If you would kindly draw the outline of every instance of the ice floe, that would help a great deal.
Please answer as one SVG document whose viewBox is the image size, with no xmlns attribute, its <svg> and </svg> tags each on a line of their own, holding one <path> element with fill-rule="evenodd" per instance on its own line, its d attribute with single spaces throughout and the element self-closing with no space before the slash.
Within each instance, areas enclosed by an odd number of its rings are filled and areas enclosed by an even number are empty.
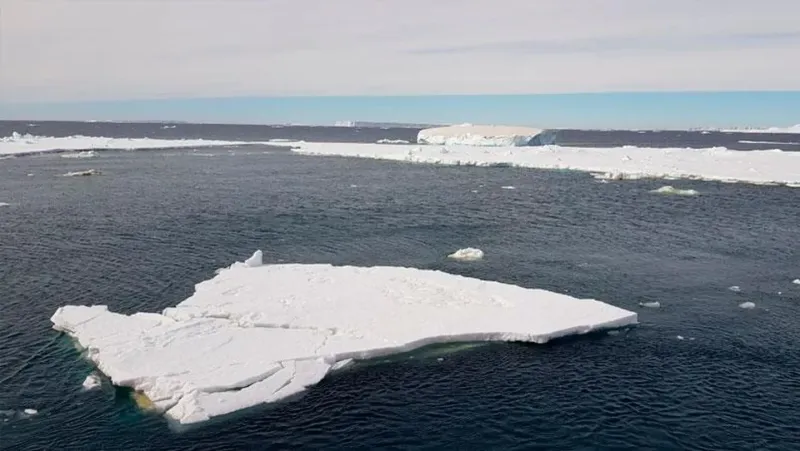
<svg viewBox="0 0 800 451">
<path fill-rule="evenodd" d="M 98 150 L 132 150 L 204 147 L 257 144 L 266 144 L 261 142 L 208 140 L 200 139 L 163 139 L 141 138 L 118 138 L 87 136 L 75 135 L 77 136 L 59 137 L 35 136 L 28 134 L 22 135 L 14 131 L 10 137 L 0 137 L 0 155 L 23 155 L 48 152 L 81 151 Z"/>
<path fill-rule="evenodd" d="M 734 286 L 736 285 L 728 287 L 730 288 L 727 289 L 734 292 L 741 292 L 741 288 L 738 286 Z"/>
<path fill-rule="evenodd" d="M 694 196 L 700 193 L 693 189 L 681 189 L 668 185 L 666 185 L 651 191 L 653 193 L 672 195 L 683 196 Z"/>
<path fill-rule="evenodd" d="M 375 141 L 379 144 L 409 144 L 409 141 L 405 140 L 397 139 L 380 139 L 377 141 Z"/>
<path fill-rule="evenodd" d="M 62 176 L 67 177 L 74 177 L 91 176 L 102 175 L 102 172 L 98 170 L 92 169 L 87 169 L 89 170 L 80 171 L 68 172 L 62 175 Z"/>
<path fill-rule="evenodd" d="M 800 279 L 794 279 L 792 282 L 793 284 L 800 285 Z"/>
<path fill-rule="evenodd" d="M 0 202 L 0 207 L 4 207 L 12 205 L 11 204 L 4 202 Z"/>
<path fill-rule="evenodd" d="M 661 306 L 660 302 L 656 301 L 652 301 L 650 302 L 641 302 L 640 301 L 639 306 L 649 308 L 660 308 Z"/>
<path fill-rule="evenodd" d="M 541 129 L 525 127 L 462 124 L 452 126 L 431 128 L 422 130 L 418 133 L 417 142 L 421 144 L 479 146 L 484 147 L 489 146 L 493 147 L 524 146 L 552 144 L 555 138 L 555 134 Z"/>
<path fill-rule="evenodd" d="M 748 301 L 749 302 L 744 302 L 740 304 L 739 305 L 740 308 L 745 309 L 752 309 L 756 307 L 756 304 Z"/>
<path fill-rule="evenodd" d="M 636 324 L 637 314 L 599 301 L 459 276 L 437 271 L 395 267 L 357 267 L 320 264 L 269 264 L 257 266 L 237 262 L 196 287 L 193 296 L 161 313 L 138 313 L 127 315 L 110 312 L 106 306 L 63 306 L 52 315 L 53 327 L 73 337 L 86 351 L 85 355 L 116 385 L 131 387 L 145 405 L 182 424 L 196 423 L 256 405 L 278 401 L 303 391 L 352 359 L 366 359 L 408 351 L 436 343 L 488 341 L 514 341 L 544 343 L 555 338 Z"/>
<path fill-rule="evenodd" d="M 778 134 L 791 134 L 800 133 L 800 124 L 795 125 L 787 127 L 773 127 L 763 128 L 733 129 L 727 129 L 721 130 L 722 132 L 735 133 L 750 133 L 771 134 L 769 133 Z"/>
<path fill-rule="evenodd" d="M 464 248 L 458 250 L 452 254 L 448 255 L 448 258 L 461 261 L 475 261 L 483 259 L 484 253 L 481 249 L 473 248 Z"/>
<path fill-rule="evenodd" d="M 573 170 L 593 173 L 598 179 L 622 180 L 645 179 L 687 179 L 781 185 L 800 187 L 800 152 L 785 152 L 778 150 L 735 151 L 724 148 L 693 149 L 677 148 L 637 148 L 628 146 L 612 148 L 586 148 L 555 146 L 517 147 L 489 147 L 421 145 L 395 145 L 352 143 L 303 143 L 292 147 L 292 151 L 305 154 L 368 158 L 420 163 L 453 165 L 500 166 L 513 166 L 546 169 Z"/>
</svg>

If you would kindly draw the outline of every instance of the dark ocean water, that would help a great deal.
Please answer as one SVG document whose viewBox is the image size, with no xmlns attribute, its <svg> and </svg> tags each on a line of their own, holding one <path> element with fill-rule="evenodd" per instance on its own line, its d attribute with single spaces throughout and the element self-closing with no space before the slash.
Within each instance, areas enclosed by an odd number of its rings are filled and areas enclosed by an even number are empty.
<svg viewBox="0 0 800 451">
<path fill-rule="evenodd" d="M 0 208 L 0 411 L 15 410 L 15 415 L 0 414 L 0 450 L 454 449 L 510 449 L 621 450 L 626 449 L 793 450 L 800 442 L 800 286 L 790 283 L 800 276 L 800 189 L 684 181 L 670 184 L 700 191 L 699 197 L 663 196 L 647 192 L 662 185 L 654 180 L 602 184 L 583 173 L 506 168 L 442 167 L 356 159 L 302 156 L 264 146 L 229 149 L 106 152 L 87 160 L 48 155 L 0 160 L 0 201 L 12 204 Z M 195 283 L 212 277 L 215 269 L 249 256 L 256 248 L 264 249 L 266 261 L 415 266 L 595 298 L 640 312 L 640 326 L 616 335 L 596 335 L 542 345 L 494 344 L 456 352 L 448 349 L 368 363 L 328 378 L 298 400 L 252 410 L 186 432 L 174 432 L 161 417 L 140 413 L 123 390 L 81 391 L 81 381 L 93 370 L 67 339 L 51 329 L 49 318 L 61 304 L 107 304 L 117 312 L 158 311 L 191 295 Z M 380 138 L 413 139 L 415 130 L 296 129 L 240 128 L 91 123 L 41 125 L 40 135 L 174 136 L 231 139 L 299 138 L 308 140 L 373 141 Z M 445 254 L 466 246 L 480 247 L 488 254 L 484 261 L 468 264 L 447 261 Z M 62 173 L 91 168 L 102 170 L 103 176 L 63 178 Z M 0 124 L 0 137 L 19 130 L 19 124 Z M 601 146 L 609 136 L 595 131 L 588 141 Z M 641 309 L 638 302 L 660 301 L 661 309 Z M 24 419 L 19 410 L 37 408 L 39 414 Z M 744 300 L 757 303 L 752 311 L 737 307 Z M 678 139 L 665 131 L 664 146 Z"/>
</svg>

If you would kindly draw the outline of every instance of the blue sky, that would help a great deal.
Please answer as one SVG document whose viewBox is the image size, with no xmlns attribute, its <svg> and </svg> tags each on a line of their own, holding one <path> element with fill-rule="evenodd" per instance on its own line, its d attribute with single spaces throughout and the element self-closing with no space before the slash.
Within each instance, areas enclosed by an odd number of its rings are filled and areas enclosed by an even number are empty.
<svg viewBox="0 0 800 451">
<path fill-rule="evenodd" d="M 583 127 L 674 127 L 790 125 L 800 122 L 796 107 L 800 85 L 800 0 L 535 0 L 204 0 L 197 3 L 183 0 L 38 0 L 5 2 L 0 17 L 0 117 L 40 119 L 165 119 L 216 121 L 329 123 L 338 120 L 395 120 L 419 122 L 501 122 Z"/>
<path fill-rule="evenodd" d="M 7 106 L 0 105 L 0 117 L 24 119 L 54 119 L 177 120 L 207 122 L 330 124 L 340 120 L 357 120 L 438 123 L 496 123 L 554 127 L 623 128 L 678 128 L 701 127 L 785 126 L 800 123 L 800 91 L 786 92 L 729 92 L 544 94 L 539 95 L 407 96 L 381 97 L 377 96 L 254 98 L 178 99 L 85 102 L 52 104 L 48 103 Z"/>
</svg>

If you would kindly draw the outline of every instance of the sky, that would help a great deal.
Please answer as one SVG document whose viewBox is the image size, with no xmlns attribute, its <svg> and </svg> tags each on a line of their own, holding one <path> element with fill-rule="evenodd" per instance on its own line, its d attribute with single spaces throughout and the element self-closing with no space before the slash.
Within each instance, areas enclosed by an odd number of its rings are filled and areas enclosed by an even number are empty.
<svg viewBox="0 0 800 451">
<path fill-rule="evenodd" d="M 331 123 L 338 120 L 433 122 L 501 122 L 543 126 L 656 127 L 793 125 L 800 122 L 800 0 L 783 0 L 397 0 L 0 0 L 0 119 L 116 119 L 187 120 L 211 122 Z"/>
</svg>

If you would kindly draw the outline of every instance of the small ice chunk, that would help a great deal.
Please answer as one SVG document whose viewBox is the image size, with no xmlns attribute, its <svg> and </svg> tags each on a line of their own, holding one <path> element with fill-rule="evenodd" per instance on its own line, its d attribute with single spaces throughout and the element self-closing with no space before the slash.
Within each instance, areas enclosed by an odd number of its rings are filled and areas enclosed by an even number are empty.
<svg viewBox="0 0 800 451">
<path fill-rule="evenodd" d="M 740 308 L 745 309 L 754 309 L 756 306 L 756 304 L 748 301 L 749 302 L 744 302 L 740 304 L 739 305 Z"/>
<path fill-rule="evenodd" d="M 800 285 L 800 279 L 795 279 L 791 282 L 796 285 Z"/>
<path fill-rule="evenodd" d="M 38 410 L 31 408 L 27 408 L 23 410 L 24 414 L 31 416 L 34 415 L 38 414 Z"/>
<path fill-rule="evenodd" d="M 515 190 L 516 188 L 517 187 L 513 186 L 507 185 L 509 186 L 501 186 L 501 189 L 510 190 Z"/>
<path fill-rule="evenodd" d="M 83 382 L 82 386 L 85 391 L 88 391 L 98 387 L 101 385 L 101 381 L 98 375 L 94 374 L 89 374 Z"/>
<path fill-rule="evenodd" d="M 253 255 L 244 262 L 246 266 L 253 267 L 263 266 L 263 254 L 261 250 L 256 250 Z"/>
<path fill-rule="evenodd" d="M 96 151 L 88 150 L 90 151 L 75 152 L 65 153 L 60 156 L 63 158 L 92 158 L 97 156 L 98 155 Z"/>
<path fill-rule="evenodd" d="M 740 292 L 741 290 L 742 289 L 738 286 L 737 286 L 733 285 L 735 286 L 731 286 L 727 289 L 733 292 Z"/>
<path fill-rule="evenodd" d="M 33 173 L 29 173 L 28 172 L 27 177 L 33 177 L 34 175 Z"/>
<path fill-rule="evenodd" d="M 63 174 L 64 177 L 89 176 L 99 175 L 103 174 L 99 171 L 94 169 L 89 169 L 89 170 L 70 172 Z"/>
<path fill-rule="evenodd" d="M 656 301 L 652 301 L 650 302 L 641 302 L 640 301 L 639 306 L 649 308 L 660 308 L 661 306 L 660 302 Z"/>
<path fill-rule="evenodd" d="M 651 191 L 652 193 L 667 194 L 671 195 L 688 196 L 694 196 L 700 193 L 696 190 L 690 189 L 679 189 L 672 186 L 667 185 Z"/>
<path fill-rule="evenodd" d="M 483 259 L 484 253 L 481 249 L 473 248 L 464 248 L 458 250 L 452 254 L 448 255 L 448 258 L 461 261 L 475 261 Z"/>
<path fill-rule="evenodd" d="M 0 202 L 0 207 L 10 206 L 11 204 L 3 202 Z"/>
<path fill-rule="evenodd" d="M 400 139 L 380 139 L 376 142 L 379 144 L 409 144 L 409 141 Z"/>
<path fill-rule="evenodd" d="M 679 335 L 678 334 L 676 338 L 679 340 L 684 340 L 685 338 L 683 336 Z"/>
</svg>

